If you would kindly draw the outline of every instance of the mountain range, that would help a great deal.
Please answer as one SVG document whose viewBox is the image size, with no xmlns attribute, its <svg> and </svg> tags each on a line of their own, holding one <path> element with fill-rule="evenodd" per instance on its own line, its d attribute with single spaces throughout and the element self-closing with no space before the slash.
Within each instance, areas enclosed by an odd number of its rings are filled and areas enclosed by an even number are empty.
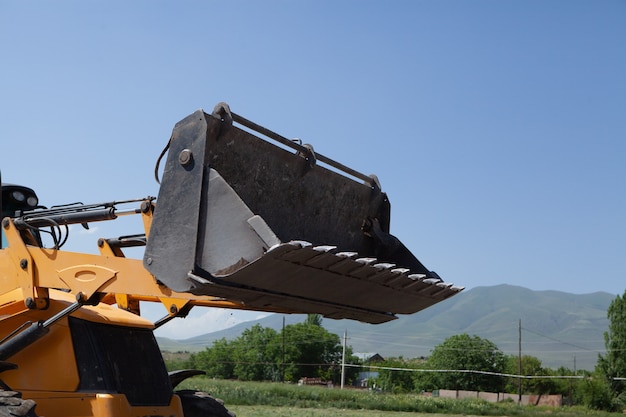
<svg viewBox="0 0 626 417">
<path fill-rule="evenodd" d="M 427 357 L 433 348 L 451 336 L 464 333 L 487 339 L 494 343 L 507 355 L 519 355 L 521 346 L 521 354 L 534 356 L 541 360 L 544 367 L 592 370 L 597 362 L 598 355 L 605 352 L 603 335 L 608 329 L 607 309 L 616 296 L 605 292 L 586 294 L 574 294 L 558 291 L 536 291 L 517 286 L 504 284 L 490 287 L 478 287 L 468 290 L 418 313 L 400 318 L 387 323 L 374 325 L 346 320 L 323 319 L 322 325 L 329 331 L 346 338 L 346 342 L 356 353 L 365 357 L 376 352 L 384 357 L 402 357 L 406 358 Z M 156 338 L 163 351 L 186 351 L 195 352 L 211 346 L 214 340 L 236 338 L 246 329 L 256 324 L 280 330 L 282 326 L 304 321 L 305 316 L 272 314 L 259 320 L 241 323 L 227 329 L 182 340 Z"/>
</svg>

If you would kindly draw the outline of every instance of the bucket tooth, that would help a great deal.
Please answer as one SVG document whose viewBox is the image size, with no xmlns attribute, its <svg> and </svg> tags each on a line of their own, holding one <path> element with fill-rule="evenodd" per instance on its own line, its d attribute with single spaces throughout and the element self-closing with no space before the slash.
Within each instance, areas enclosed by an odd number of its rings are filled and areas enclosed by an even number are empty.
<svg viewBox="0 0 626 417">
<path fill-rule="evenodd" d="M 319 252 L 331 252 L 337 249 L 337 247 L 335 246 L 327 245 L 323 245 L 321 246 L 317 246 L 313 247 L 313 249 Z"/>
<path fill-rule="evenodd" d="M 389 270 L 393 269 L 396 265 L 395 264 L 387 263 L 377 263 L 373 265 L 376 268 L 380 270 Z"/>
<path fill-rule="evenodd" d="M 441 292 L 442 289 L 433 283 L 425 281 L 424 282 L 424 287 L 418 290 L 418 294 L 422 295 L 423 296 L 433 297 L 437 294 Z"/>
<path fill-rule="evenodd" d="M 367 279 L 370 281 L 375 282 L 381 284 L 388 284 L 390 281 L 399 276 L 400 275 L 392 270 L 397 265 L 386 263 L 377 263 L 371 266 L 379 271 L 375 274 Z"/>
<path fill-rule="evenodd" d="M 407 277 L 410 278 L 412 282 L 411 282 L 403 289 L 418 292 L 423 292 L 427 290 L 435 283 L 440 281 L 435 280 L 431 278 L 426 278 L 426 274 L 412 274 Z"/>
<path fill-rule="evenodd" d="M 304 263 L 308 260 L 314 257 L 319 255 L 319 252 L 315 251 L 310 244 L 308 246 L 300 245 L 294 245 L 294 250 L 285 253 L 279 258 L 288 262 L 299 263 Z M 293 245 L 293 241 L 288 244 Z"/>
<path fill-rule="evenodd" d="M 310 247 L 314 245 L 310 242 L 302 240 L 293 240 L 289 242 L 287 242 L 291 245 L 293 245 L 297 247 L 303 247 L 301 248 Z"/>
<path fill-rule="evenodd" d="M 406 268 L 395 268 L 390 271 L 395 275 L 387 280 L 386 284 L 396 289 L 403 289 L 413 281 L 407 278 L 410 271 Z"/>
<path fill-rule="evenodd" d="M 357 258 L 355 261 L 359 263 L 367 265 L 371 265 L 378 261 L 377 260 L 376 258 Z"/>
<path fill-rule="evenodd" d="M 428 275 L 422 274 L 411 274 L 407 277 L 415 281 L 423 281 L 427 276 Z"/>
</svg>

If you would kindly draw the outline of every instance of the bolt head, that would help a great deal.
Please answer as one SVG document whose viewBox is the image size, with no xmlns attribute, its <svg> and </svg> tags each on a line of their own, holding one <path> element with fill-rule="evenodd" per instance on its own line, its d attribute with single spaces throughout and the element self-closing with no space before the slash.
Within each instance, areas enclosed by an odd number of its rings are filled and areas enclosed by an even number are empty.
<svg viewBox="0 0 626 417">
<path fill-rule="evenodd" d="M 180 152 L 178 159 L 180 164 L 185 167 L 189 166 L 193 161 L 193 154 L 190 149 L 185 149 Z"/>
<path fill-rule="evenodd" d="M 147 213 L 149 212 L 151 207 L 151 203 L 147 201 L 143 201 L 140 206 L 140 209 L 142 213 Z"/>
</svg>

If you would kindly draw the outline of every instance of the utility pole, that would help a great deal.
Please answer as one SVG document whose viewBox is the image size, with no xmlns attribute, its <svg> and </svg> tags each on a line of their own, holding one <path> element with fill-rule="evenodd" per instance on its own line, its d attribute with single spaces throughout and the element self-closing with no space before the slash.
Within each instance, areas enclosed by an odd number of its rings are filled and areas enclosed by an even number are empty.
<svg viewBox="0 0 626 417">
<path fill-rule="evenodd" d="M 345 377 L 345 358 L 346 348 L 347 330 L 344 331 L 343 342 L 342 358 L 341 373 L 341 389 L 345 388 L 344 387 Z"/>
<path fill-rule="evenodd" d="M 570 406 L 573 405 L 573 391 L 572 393 L 573 388 L 572 379 L 570 379 L 569 382 L 569 394 L 568 392 L 569 400 L 569 404 Z M 576 356 L 574 353 L 573 357 L 574 367 L 574 375 L 576 375 Z"/>
<path fill-rule="evenodd" d="M 519 387 L 518 398 L 518 402 L 521 406 L 522 398 L 522 348 L 521 339 L 522 335 L 521 326 L 521 319 L 519 319 L 518 326 L 518 381 Z"/>
<path fill-rule="evenodd" d="M 282 321 L 282 352 L 281 375 L 282 381 L 284 384 L 285 380 L 285 317 L 283 314 Z"/>
</svg>

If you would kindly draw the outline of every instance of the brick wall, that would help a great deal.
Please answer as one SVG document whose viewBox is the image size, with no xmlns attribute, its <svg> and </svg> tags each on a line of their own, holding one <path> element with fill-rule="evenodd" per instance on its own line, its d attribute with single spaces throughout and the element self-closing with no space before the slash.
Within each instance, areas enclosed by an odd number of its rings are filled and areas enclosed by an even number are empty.
<svg viewBox="0 0 626 417">
<path fill-rule="evenodd" d="M 434 392 L 432 396 L 437 396 L 444 398 L 462 399 L 471 398 L 479 398 L 489 402 L 496 402 L 510 400 L 518 402 L 519 398 L 519 394 L 481 392 L 458 390 L 439 390 L 438 395 Z M 521 404 L 524 405 L 542 405 L 558 407 L 562 405 L 562 395 L 522 395 Z"/>
</svg>

